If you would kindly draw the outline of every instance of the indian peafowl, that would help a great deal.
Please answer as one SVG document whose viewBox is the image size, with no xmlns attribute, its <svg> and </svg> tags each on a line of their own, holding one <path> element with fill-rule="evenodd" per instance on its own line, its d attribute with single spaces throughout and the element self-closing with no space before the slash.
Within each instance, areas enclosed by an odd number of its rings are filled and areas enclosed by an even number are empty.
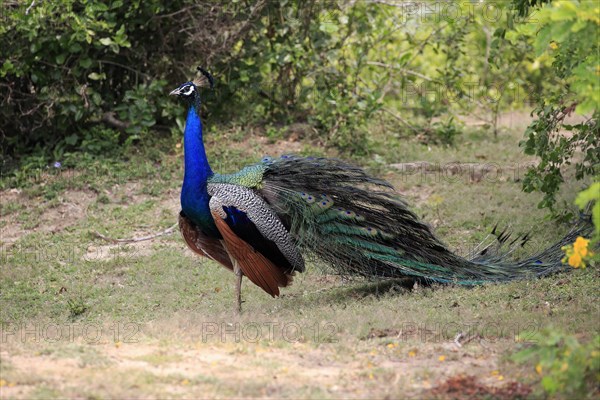
<svg viewBox="0 0 600 400">
<path fill-rule="evenodd" d="M 265 157 L 257 164 L 248 166 L 236 173 L 225 175 L 212 172 L 203 145 L 199 87 L 214 84 L 211 75 L 199 67 L 201 80 L 186 82 L 170 93 L 185 100 L 188 108 L 184 137 L 184 177 L 181 194 L 180 230 L 188 246 L 199 255 L 215 260 L 236 274 L 236 306 L 241 310 L 241 284 L 243 275 L 274 297 L 280 294 L 279 288 L 289 286 L 294 273 L 305 271 L 305 255 L 311 255 L 329 264 L 340 274 L 392 278 L 411 277 L 419 281 L 468 285 L 507 281 L 550 274 L 561 269 L 561 246 L 574 240 L 578 232 L 572 231 L 562 240 L 540 253 L 516 262 L 507 257 L 513 250 L 527 241 L 527 236 L 515 239 L 507 247 L 508 234 L 500 232 L 495 243 L 482 244 L 470 257 L 463 258 L 450 251 L 413 212 L 409 210 L 406 204 L 391 192 L 392 186 L 387 182 L 369 175 L 361 169 L 336 159 L 289 156 L 275 158 Z"/>
</svg>

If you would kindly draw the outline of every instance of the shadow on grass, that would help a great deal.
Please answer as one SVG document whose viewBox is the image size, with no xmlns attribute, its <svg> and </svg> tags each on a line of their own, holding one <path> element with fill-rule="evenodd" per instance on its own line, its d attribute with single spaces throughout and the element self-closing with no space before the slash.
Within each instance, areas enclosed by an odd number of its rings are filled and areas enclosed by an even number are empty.
<svg viewBox="0 0 600 400">
<path fill-rule="evenodd" d="M 388 279 L 377 281 L 360 280 L 360 278 L 350 279 L 345 279 L 340 283 L 333 285 L 331 283 L 317 290 L 303 293 L 286 293 L 281 297 L 291 299 L 297 306 L 301 305 L 306 306 L 319 306 L 323 304 L 336 305 L 343 305 L 352 300 L 359 300 L 369 298 L 376 298 L 378 299 L 387 295 L 401 295 L 410 293 L 415 286 L 415 280 L 411 278 L 393 279 Z"/>
</svg>

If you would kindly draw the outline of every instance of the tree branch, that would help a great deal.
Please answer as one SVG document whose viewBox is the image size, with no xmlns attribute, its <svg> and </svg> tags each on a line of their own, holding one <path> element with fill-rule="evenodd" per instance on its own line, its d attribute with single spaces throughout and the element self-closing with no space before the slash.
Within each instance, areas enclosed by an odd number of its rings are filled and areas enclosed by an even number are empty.
<svg viewBox="0 0 600 400">
<path fill-rule="evenodd" d="M 386 108 L 382 107 L 381 110 L 386 112 L 394 118 L 399 121 L 405 125 L 417 134 L 421 133 L 418 129 L 413 126 L 397 114 Z"/>
<path fill-rule="evenodd" d="M 115 128 L 120 130 L 124 130 L 128 128 L 131 124 L 128 122 L 122 121 L 116 118 L 115 113 L 111 111 L 107 112 L 105 112 L 102 116 L 101 121 Z"/>
<path fill-rule="evenodd" d="M 433 82 L 438 82 L 438 81 L 415 71 L 410 70 L 392 65 L 386 64 L 381 62 L 373 61 L 368 61 L 367 64 L 370 65 L 382 67 L 395 70 L 406 74 L 415 76 L 428 81 Z"/>
<path fill-rule="evenodd" d="M 35 5 L 36 4 L 35 0 L 32 0 L 31 4 L 28 6 L 25 12 L 25 15 L 29 15 L 29 14 L 31 10 Z"/>
</svg>

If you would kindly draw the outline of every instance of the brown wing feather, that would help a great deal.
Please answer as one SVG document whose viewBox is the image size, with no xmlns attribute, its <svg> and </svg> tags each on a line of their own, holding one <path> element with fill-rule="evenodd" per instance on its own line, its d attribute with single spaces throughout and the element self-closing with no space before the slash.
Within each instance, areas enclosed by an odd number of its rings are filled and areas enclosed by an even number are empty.
<svg viewBox="0 0 600 400">
<path fill-rule="evenodd" d="M 226 246 L 230 256 L 236 259 L 244 275 L 248 277 L 252 282 L 274 297 L 279 295 L 279 287 L 284 287 L 291 283 L 291 276 L 286 274 L 278 267 L 251 246 L 236 235 L 222 218 L 218 214 L 212 213 L 217 227 L 223 237 Z"/>
<path fill-rule="evenodd" d="M 227 252 L 222 243 L 219 239 L 212 238 L 206 235 L 184 215 L 180 213 L 179 218 L 179 225 L 180 231 L 188 247 L 196 253 L 202 256 L 207 257 L 216 261 L 227 268 L 233 271 L 233 264 Z"/>
</svg>

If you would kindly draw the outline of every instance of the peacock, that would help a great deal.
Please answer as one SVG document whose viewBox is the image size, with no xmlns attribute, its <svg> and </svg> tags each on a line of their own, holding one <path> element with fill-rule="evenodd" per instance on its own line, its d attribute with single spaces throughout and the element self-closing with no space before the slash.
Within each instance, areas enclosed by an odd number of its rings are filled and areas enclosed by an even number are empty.
<svg viewBox="0 0 600 400">
<path fill-rule="evenodd" d="M 512 260 L 511 253 L 529 239 L 528 235 L 518 237 L 509 242 L 510 235 L 505 231 L 497 232 L 494 227 L 492 241 L 485 241 L 468 257 L 461 257 L 448 249 L 393 190 L 392 186 L 384 180 L 371 176 L 362 169 L 337 159 L 286 155 L 274 158 L 267 157 L 232 174 L 213 173 L 206 156 L 200 112 L 201 99 L 199 89 L 205 86 L 213 87 L 213 77 L 199 66 L 196 80 L 184 83 L 170 93 L 183 99 L 188 108 L 184 134 L 184 176 L 181 193 L 180 231 L 189 248 L 200 256 L 208 257 L 235 273 L 237 311 L 241 311 L 241 288 L 243 275 L 273 297 L 279 296 L 280 288 L 289 286 L 295 273 L 305 272 L 307 258 L 312 257 L 331 266 L 338 274 L 371 278 L 411 278 L 419 282 L 466 285 L 471 286 L 491 282 L 503 282 L 547 275 L 561 270 L 562 245 L 573 242 L 579 232 L 573 230 L 560 241 L 539 253 L 518 261 Z"/>
</svg>

